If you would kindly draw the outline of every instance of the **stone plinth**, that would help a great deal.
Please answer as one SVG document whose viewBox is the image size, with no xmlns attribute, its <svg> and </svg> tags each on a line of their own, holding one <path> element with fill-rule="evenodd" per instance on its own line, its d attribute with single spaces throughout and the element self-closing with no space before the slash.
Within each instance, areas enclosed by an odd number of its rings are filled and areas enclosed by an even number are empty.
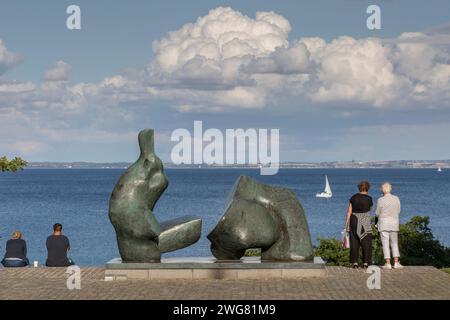
<svg viewBox="0 0 450 320">
<path fill-rule="evenodd" d="M 105 273 L 105 280 L 109 281 L 118 280 L 130 280 L 134 279 L 147 280 L 180 279 L 267 279 L 276 278 L 278 279 L 287 278 L 321 277 L 326 275 L 325 267 L 323 263 L 306 262 L 286 262 L 262 261 L 257 258 L 244 258 L 240 260 L 225 261 L 212 258 L 170 258 L 163 259 L 158 263 L 122 263 L 121 259 L 113 259 L 106 264 Z"/>
</svg>

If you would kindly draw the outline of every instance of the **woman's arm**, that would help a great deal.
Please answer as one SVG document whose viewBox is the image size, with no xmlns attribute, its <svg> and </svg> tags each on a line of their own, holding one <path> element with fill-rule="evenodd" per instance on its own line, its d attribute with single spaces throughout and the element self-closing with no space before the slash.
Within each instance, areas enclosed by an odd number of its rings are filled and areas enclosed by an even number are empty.
<svg viewBox="0 0 450 320">
<path fill-rule="evenodd" d="M 353 204 L 349 203 L 348 210 L 347 209 L 346 224 L 346 230 L 349 230 L 350 216 L 351 218 L 352 210 L 352 205 Z"/>
</svg>

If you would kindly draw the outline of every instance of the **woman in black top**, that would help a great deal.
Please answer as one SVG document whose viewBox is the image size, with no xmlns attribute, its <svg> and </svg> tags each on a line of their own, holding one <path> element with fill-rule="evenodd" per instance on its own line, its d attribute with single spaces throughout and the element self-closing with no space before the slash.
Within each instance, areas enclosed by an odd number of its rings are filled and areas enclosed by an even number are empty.
<svg viewBox="0 0 450 320">
<path fill-rule="evenodd" d="M 22 235 L 20 231 L 15 231 L 12 236 L 12 239 L 8 240 L 6 246 L 6 251 L 5 256 L 1 263 L 2 263 L 4 267 L 24 267 L 30 264 L 27 258 L 27 248 L 26 243 L 22 238 L 21 240 Z"/>
<path fill-rule="evenodd" d="M 372 199 L 368 194 L 371 185 L 366 181 L 361 181 L 358 185 L 359 192 L 351 197 L 347 213 L 346 226 L 346 230 L 349 231 L 350 239 L 350 256 L 353 268 L 358 268 L 359 264 L 359 248 L 362 247 L 364 269 L 366 270 L 371 262 L 372 258 L 372 241 L 370 213 L 373 203 Z"/>
</svg>

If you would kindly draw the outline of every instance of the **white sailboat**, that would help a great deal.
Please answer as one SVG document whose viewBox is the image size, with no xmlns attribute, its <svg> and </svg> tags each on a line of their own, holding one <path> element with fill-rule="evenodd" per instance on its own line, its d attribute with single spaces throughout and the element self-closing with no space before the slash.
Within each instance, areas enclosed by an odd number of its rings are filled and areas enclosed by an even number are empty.
<svg viewBox="0 0 450 320">
<path fill-rule="evenodd" d="M 442 172 L 442 170 L 440 166 L 438 169 L 438 172 Z"/>
<path fill-rule="evenodd" d="M 316 196 L 318 198 L 331 198 L 332 196 L 332 192 L 327 176 L 325 178 L 325 188 L 324 192 L 321 193 L 317 193 Z"/>
</svg>

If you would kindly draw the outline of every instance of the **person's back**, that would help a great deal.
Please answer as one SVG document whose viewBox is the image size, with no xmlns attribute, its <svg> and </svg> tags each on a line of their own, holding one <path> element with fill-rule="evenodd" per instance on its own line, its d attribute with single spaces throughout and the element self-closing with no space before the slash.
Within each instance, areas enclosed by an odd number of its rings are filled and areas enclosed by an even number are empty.
<svg viewBox="0 0 450 320">
<path fill-rule="evenodd" d="M 61 234 L 62 230 L 62 226 L 59 224 L 54 224 L 54 234 L 50 235 L 47 239 L 46 244 L 48 255 L 46 263 L 46 266 L 53 267 L 69 266 L 71 263 L 67 255 L 68 251 L 70 248 L 70 244 L 69 240 L 66 236 Z"/>
<path fill-rule="evenodd" d="M 401 209 L 400 201 L 398 197 L 391 194 L 392 190 L 392 185 L 388 182 L 384 182 L 380 190 L 383 194 L 383 197 L 379 198 L 377 204 L 376 215 L 378 218 L 378 228 L 382 245 L 385 262 L 383 269 L 388 270 L 393 269 L 402 269 L 403 267 L 400 263 L 399 259 L 400 257 L 400 253 L 398 244 L 399 222 L 399 217 Z M 394 266 L 391 265 L 391 252 L 394 259 Z"/>
<path fill-rule="evenodd" d="M 389 193 L 378 199 L 377 206 L 377 212 L 379 231 L 399 231 L 399 217 L 401 209 L 400 201 L 398 197 Z"/>
<path fill-rule="evenodd" d="M 349 232 L 350 242 L 350 257 L 353 267 L 358 269 L 360 256 L 359 249 L 362 248 L 363 258 L 363 265 L 366 272 L 372 260 L 372 232 L 370 212 L 373 205 L 372 197 L 368 194 L 370 187 L 369 181 L 361 181 L 358 185 L 359 192 L 350 198 L 347 212 L 345 229 Z"/>
<path fill-rule="evenodd" d="M 367 194 L 357 193 L 350 198 L 350 202 L 352 205 L 352 212 L 355 213 L 361 213 L 370 212 L 373 205 L 373 201 L 372 197 Z"/>
<path fill-rule="evenodd" d="M 30 264 L 27 258 L 27 248 L 25 240 L 21 239 L 22 235 L 20 231 L 15 231 L 13 234 L 12 239 L 8 240 L 6 244 L 6 252 L 4 258 L 1 263 L 6 267 L 24 267 Z"/>
<path fill-rule="evenodd" d="M 9 239 L 6 244 L 6 248 L 5 259 L 10 258 L 17 258 L 22 260 L 26 260 L 27 249 L 25 240 L 21 239 Z"/>
</svg>

